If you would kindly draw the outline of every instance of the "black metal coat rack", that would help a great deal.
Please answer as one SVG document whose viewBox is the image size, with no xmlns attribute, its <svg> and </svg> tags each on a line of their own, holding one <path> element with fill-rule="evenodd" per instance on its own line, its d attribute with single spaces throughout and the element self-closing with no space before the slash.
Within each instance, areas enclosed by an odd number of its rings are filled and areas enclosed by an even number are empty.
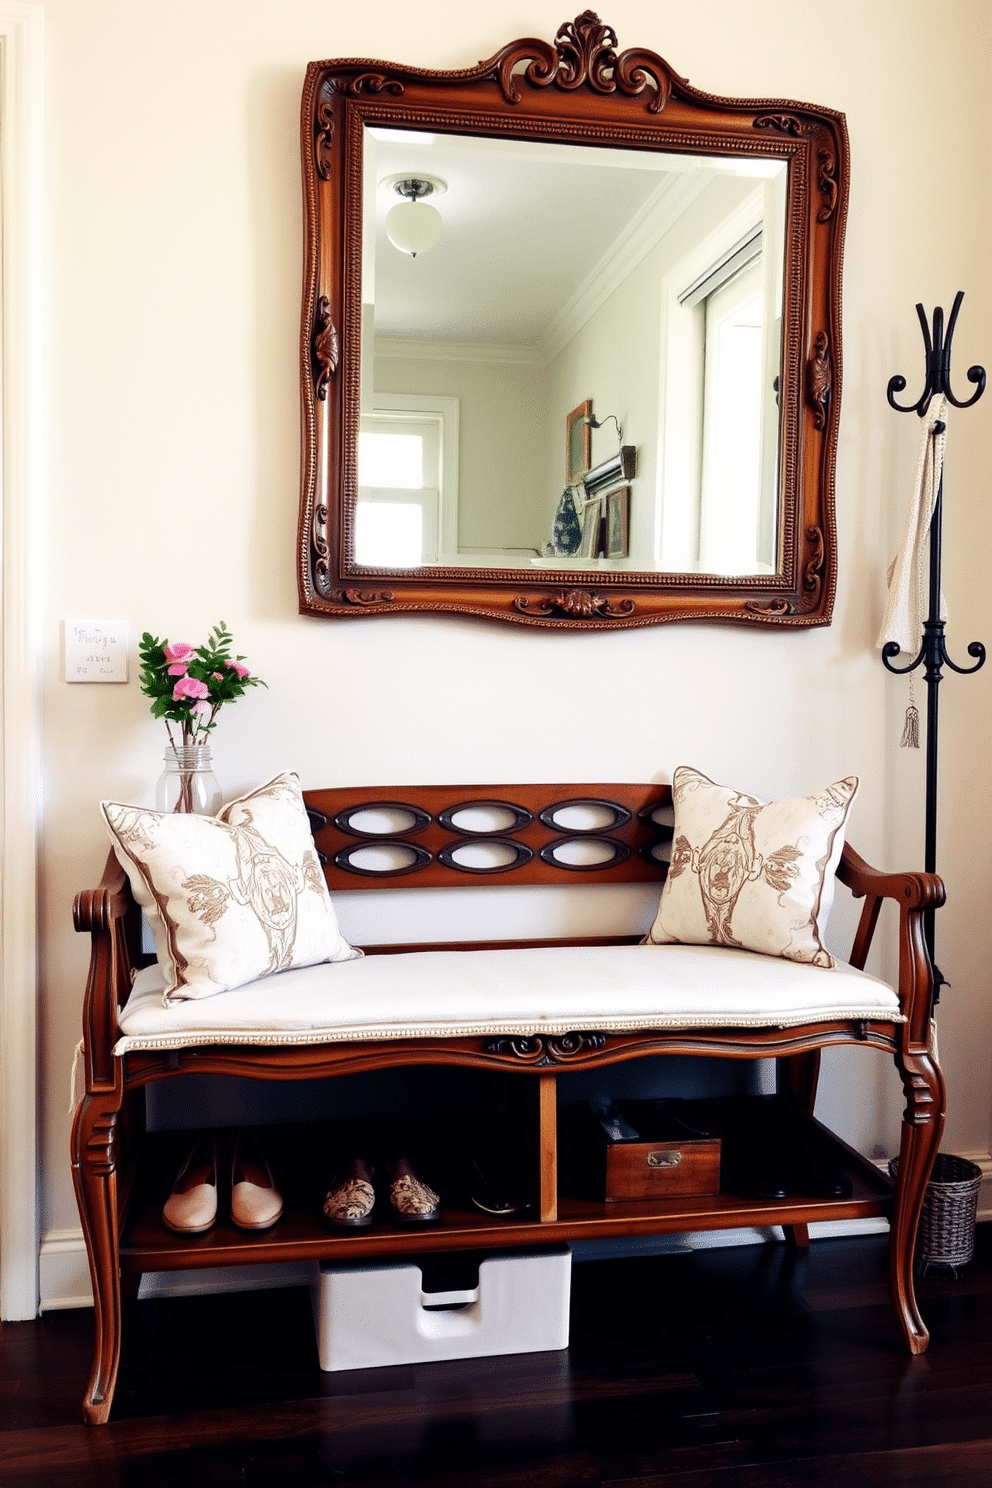
<svg viewBox="0 0 992 1488">
<path fill-rule="evenodd" d="M 909 666 L 896 667 L 891 660 L 901 652 L 898 642 L 888 641 L 882 648 L 882 661 L 888 670 L 898 675 L 911 674 L 924 665 L 927 688 L 926 736 L 925 871 L 936 873 L 938 725 L 938 690 L 944 664 L 963 676 L 978 671 L 987 659 L 984 644 L 973 640 L 966 650 L 974 660 L 973 666 L 959 666 L 949 657 L 944 640 L 945 623 L 941 616 L 941 547 L 943 476 L 942 469 L 929 534 L 929 601 L 920 650 Z M 926 361 L 926 383 L 919 400 L 908 406 L 899 405 L 894 395 L 906 389 L 906 378 L 893 375 L 887 386 L 887 401 L 897 411 L 925 416 L 933 396 L 944 396 L 952 406 L 963 409 L 974 405 L 985 391 L 986 375 L 983 367 L 974 364 L 965 375 L 976 388 L 967 400 L 958 400 L 950 386 L 951 345 L 964 291 L 957 291 L 945 333 L 943 308 L 934 308 L 932 335 L 922 303 L 915 305 L 924 338 Z M 934 908 L 924 911 L 924 933 L 934 972 L 934 1001 L 939 1000 L 940 987 L 946 983 L 934 959 Z M 946 428 L 942 421 L 936 421 L 930 436 L 935 440 Z"/>
</svg>

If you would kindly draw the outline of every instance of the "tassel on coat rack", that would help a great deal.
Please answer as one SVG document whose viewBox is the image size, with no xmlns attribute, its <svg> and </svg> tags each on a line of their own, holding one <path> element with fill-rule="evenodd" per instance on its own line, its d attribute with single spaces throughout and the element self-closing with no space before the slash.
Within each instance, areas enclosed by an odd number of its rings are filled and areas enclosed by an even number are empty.
<svg viewBox="0 0 992 1488">
<path fill-rule="evenodd" d="M 916 706 L 911 683 L 910 688 L 910 700 L 906 710 L 902 735 L 900 741 L 900 748 L 906 748 L 919 749 L 919 733 L 920 715 Z"/>
</svg>

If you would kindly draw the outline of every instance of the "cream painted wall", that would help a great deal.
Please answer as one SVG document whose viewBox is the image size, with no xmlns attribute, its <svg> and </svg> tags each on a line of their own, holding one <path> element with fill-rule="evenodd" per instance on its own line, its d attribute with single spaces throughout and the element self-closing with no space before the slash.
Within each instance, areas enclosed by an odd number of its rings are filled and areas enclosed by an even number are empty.
<svg viewBox="0 0 992 1488">
<path fill-rule="evenodd" d="M 808 99 L 846 111 L 854 157 L 845 285 L 845 384 L 838 471 L 839 587 L 833 627 L 795 635 L 685 625 L 614 634 L 553 635 L 429 616 L 322 622 L 297 616 L 294 557 L 299 460 L 297 346 L 301 269 L 298 105 L 305 62 L 318 56 L 383 56 L 437 68 L 468 66 L 517 35 L 552 36 L 565 15 L 557 0 L 522 0 L 485 11 L 450 0 L 347 6 L 339 0 L 171 0 L 47 0 L 47 420 L 45 770 L 41 1013 L 44 1228 L 54 1234 L 76 1226 L 67 1159 L 66 1087 L 86 971 L 86 944 L 70 930 L 71 895 L 98 878 L 106 847 L 95 809 L 100 796 L 149 800 L 164 744 L 135 685 L 80 687 L 60 681 L 60 618 L 127 615 L 133 627 L 196 640 L 221 616 L 268 685 L 231 710 L 216 734 L 217 771 L 230 792 L 294 765 L 307 783 L 666 777 L 681 760 L 759 793 L 805 792 L 854 769 L 864 778 L 851 835 L 870 858 L 895 867 L 920 862 L 921 762 L 896 749 L 906 688 L 884 674 L 874 649 L 884 569 L 896 542 L 915 453 L 914 422 L 886 410 L 884 384 L 898 370 L 916 387 L 921 358 L 913 302 L 942 303 L 967 290 L 955 364 L 992 363 L 987 140 L 988 3 L 946 0 L 938 23 L 923 0 L 760 0 L 612 0 L 607 16 L 623 45 L 653 47 L 696 84 L 717 93 Z M 939 926 L 941 963 L 952 984 L 939 1018 L 951 1103 L 948 1147 L 988 1151 L 992 1048 L 988 739 L 992 730 L 992 664 L 980 677 L 945 683 L 941 859 L 951 898 Z M 985 588 L 992 534 L 987 474 L 992 398 L 952 423 L 948 455 L 947 582 L 956 657 L 973 637 L 992 638 Z M 822 1103 L 862 1145 L 894 1142 L 900 1104 L 889 1070 L 830 1060 Z"/>
</svg>

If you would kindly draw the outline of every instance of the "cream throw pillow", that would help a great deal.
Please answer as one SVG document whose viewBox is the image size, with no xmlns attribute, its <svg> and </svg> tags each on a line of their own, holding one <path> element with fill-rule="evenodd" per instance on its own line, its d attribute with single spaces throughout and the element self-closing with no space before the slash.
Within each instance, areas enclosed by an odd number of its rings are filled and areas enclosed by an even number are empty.
<svg viewBox="0 0 992 1488">
<path fill-rule="evenodd" d="M 182 813 L 169 814 L 112 802 L 100 803 L 118 858 L 128 875 L 135 898 L 148 915 L 155 936 L 158 959 L 166 979 L 165 1003 L 211 996 L 279 971 L 321 962 L 349 960 L 361 955 L 341 937 L 314 845 L 297 774 L 287 772 L 225 806 L 216 818 Z"/>
<path fill-rule="evenodd" d="M 749 795 L 719 786 L 690 766 L 676 769 L 672 787 L 675 815 L 671 862 L 655 921 L 645 943 L 721 944 L 830 968 L 837 964 L 821 940 L 833 899 L 835 871 L 842 851 L 846 818 L 859 786 L 857 777 L 844 778 L 815 796 L 764 803 Z"/>
</svg>

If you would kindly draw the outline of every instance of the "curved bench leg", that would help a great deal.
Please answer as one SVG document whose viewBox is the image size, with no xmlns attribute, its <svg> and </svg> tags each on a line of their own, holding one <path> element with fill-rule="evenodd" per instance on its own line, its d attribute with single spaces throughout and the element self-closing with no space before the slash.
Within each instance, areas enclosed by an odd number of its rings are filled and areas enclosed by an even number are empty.
<svg viewBox="0 0 992 1488">
<path fill-rule="evenodd" d="M 929 1344 L 929 1333 L 920 1315 L 916 1300 L 913 1263 L 918 1224 L 926 1189 L 944 1126 L 945 1095 L 943 1075 L 927 1050 L 896 1056 L 907 1100 L 903 1121 L 897 1183 L 889 1246 L 889 1268 L 892 1299 L 897 1318 L 911 1353 L 922 1354 Z"/>
<path fill-rule="evenodd" d="M 95 1336 L 92 1371 L 83 1399 L 83 1415 L 87 1424 L 105 1424 L 111 1408 L 119 1360 L 121 1337 L 121 1302 L 117 1197 L 114 1149 L 114 1138 L 120 1099 L 115 1091 L 84 1096 L 77 1110 L 72 1129 L 72 1164 L 73 1178 L 90 1267 L 93 1291 Z"/>
<path fill-rule="evenodd" d="M 776 1062 L 776 1085 L 777 1093 L 790 1099 L 809 1116 L 813 1114 L 821 1063 L 821 1050 L 815 1049 L 802 1054 L 778 1058 Z M 801 1223 L 784 1227 L 785 1237 L 788 1244 L 799 1250 L 807 1250 L 810 1244 L 808 1224 Z"/>
</svg>

